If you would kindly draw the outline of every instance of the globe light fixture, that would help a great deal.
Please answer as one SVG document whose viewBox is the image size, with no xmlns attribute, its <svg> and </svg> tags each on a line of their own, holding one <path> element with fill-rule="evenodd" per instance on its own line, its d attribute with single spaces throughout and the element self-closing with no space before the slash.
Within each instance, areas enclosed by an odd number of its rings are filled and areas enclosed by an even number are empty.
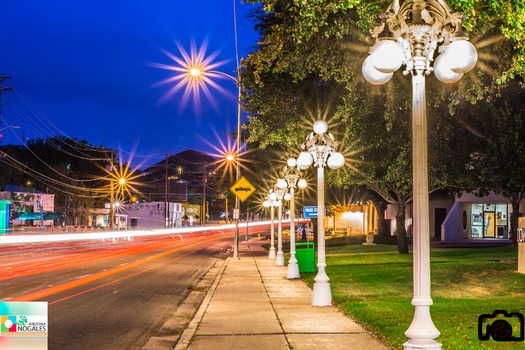
<svg viewBox="0 0 525 350">
<path fill-rule="evenodd" d="M 365 60 L 362 67 L 362 71 L 363 75 L 368 82 L 374 85 L 381 85 L 389 81 L 392 77 L 394 73 L 384 73 L 378 70 L 371 61 L 370 55 Z"/>
<path fill-rule="evenodd" d="M 376 44 L 371 51 L 370 58 L 370 62 L 374 68 L 383 73 L 391 73 L 399 69 L 403 62 L 404 58 L 404 54 L 403 49 L 397 42 L 390 40 L 379 40 Z"/>
<path fill-rule="evenodd" d="M 412 304 L 415 308 L 413 320 L 405 334 L 409 339 L 404 345 L 404 349 L 421 349 L 434 350 L 441 349 L 441 344 L 435 340 L 440 334 L 432 321 L 430 314 L 430 306 L 432 302 L 430 290 L 430 244 L 428 182 L 428 144 L 425 87 L 425 76 L 433 71 L 437 79 L 445 83 L 455 83 L 475 66 L 478 58 L 476 49 L 468 40 L 468 36 L 462 29 L 461 14 L 452 12 L 445 0 L 394 0 L 380 17 L 383 22 L 372 31 L 372 36 L 376 39 L 376 43 L 371 49 L 370 54 L 363 62 L 363 74 L 366 80 L 375 85 L 384 84 L 389 80 L 388 74 L 392 74 L 404 63 L 404 75 L 411 75 L 413 88 L 412 101 L 413 198 L 413 253 L 414 293 Z M 434 59 L 436 48 L 440 54 Z"/>
<path fill-rule="evenodd" d="M 458 81 L 463 77 L 464 73 L 458 73 L 452 70 L 449 65 L 446 61 L 446 57 L 443 55 L 439 55 L 435 61 L 434 66 L 434 73 L 436 77 L 439 80 L 446 83 L 454 83 Z"/>
<path fill-rule="evenodd" d="M 442 61 L 444 61 L 450 69 L 456 73 L 461 74 L 467 73 L 474 68 L 477 62 L 478 58 L 477 51 L 473 44 L 468 41 L 464 39 L 462 40 L 456 40 L 452 42 L 446 48 L 445 52 L 438 57 L 443 57 L 446 59 Z"/>
<path fill-rule="evenodd" d="M 290 203 L 290 257 L 288 262 L 287 279 L 293 279 L 300 278 L 300 273 L 298 263 L 296 256 L 295 241 L 296 237 L 295 230 L 295 188 L 298 187 L 302 189 L 306 188 L 307 184 L 305 179 L 302 178 L 302 173 L 298 167 L 297 162 L 295 158 L 289 158 L 286 165 L 280 175 L 281 178 L 277 182 L 283 184 L 289 191 L 288 195 Z"/>
<path fill-rule="evenodd" d="M 318 230 L 317 234 L 318 260 L 317 266 L 318 270 L 315 280 L 312 297 L 312 306 L 330 306 L 332 300 L 331 289 L 326 271 L 325 232 L 325 225 L 324 221 L 325 217 L 324 180 L 324 168 L 327 164 L 332 169 L 337 169 L 344 165 L 344 156 L 340 153 L 335 151 L 340 144 L 334 139 L 333 134 L 327 133 L 328 126 L 325 121 L 320 120 L 315 122 L 313 126 L 314 132 L 310 133 L 306 140 L 301 146 L 302 151 L 297 159 L 297 168 L 303 170 L 308 168 L 312 163 L 317 169 L 317 182 Z"/>
</svg>

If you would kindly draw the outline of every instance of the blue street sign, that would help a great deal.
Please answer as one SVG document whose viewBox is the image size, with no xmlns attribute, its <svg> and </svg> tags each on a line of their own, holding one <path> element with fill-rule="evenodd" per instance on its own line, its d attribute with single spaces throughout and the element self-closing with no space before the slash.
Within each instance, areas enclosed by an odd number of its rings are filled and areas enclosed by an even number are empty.
<svg viewBox="0 0 525 350">
<path fill-rule="evenodd" d="M 317 218 L 318 212 L 318 207 L 316 206 L 304 206 L 303 209 L 304 218 Z"/>
</svg>

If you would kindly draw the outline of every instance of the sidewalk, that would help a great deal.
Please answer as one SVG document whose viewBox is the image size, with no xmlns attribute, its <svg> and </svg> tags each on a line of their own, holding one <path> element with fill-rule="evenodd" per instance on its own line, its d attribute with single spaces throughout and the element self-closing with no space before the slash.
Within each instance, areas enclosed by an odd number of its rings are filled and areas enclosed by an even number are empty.
<svg viewBox="0 0 525 350">
<path fill-rule="evenodd" d="M 302 280 L 290 280 L 286 278 L 287 267 L 275 266 L 275 260 L 268 259 L 268 252 L 261 247 L 262 242 L 255 240 L 240 243 L 239 259 L 229 258 L 220 271 L 195 316 L 179 340 L 174 350 L 190 350 L 211 349 L 215 350 L 246 349 L 292 349 L 299 350 L 316 349 L 388 349 L 365 330 L 341 313 L 334 307 L 311 307 L 312 292 Z"/>
</svg>

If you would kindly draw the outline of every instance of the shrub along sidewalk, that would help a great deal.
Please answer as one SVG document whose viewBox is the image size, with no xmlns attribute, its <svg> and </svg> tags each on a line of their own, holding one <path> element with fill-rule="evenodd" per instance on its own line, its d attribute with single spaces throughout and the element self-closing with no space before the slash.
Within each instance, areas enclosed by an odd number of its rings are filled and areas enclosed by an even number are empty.
<svg viewBox="0 0 525 350">
<path fill-rule="evenodd" d="M 525 313 L 525 275 L 517 273 L 517 247 L 500 247 L 498 248 L 436 248 L 431 250 L 431 291 L 434 304 L 430 309 L 433 321 L 441 335 L 437 340 L 443 344 L 443 349 L 478 349 L 484 346 L 500 346 L 525 347 L 525 343 L 504 343 L 491 340 L 482 342 L 478 338 L 478 316 L 502 309 L 511 312 Z M 365 246 L 360 244 L 327 247 L 327 271 L 332 288 L 333 302 L 351 317 L 380 338 L 386 344 L 394 349 L 402 349 L 404 341 L 408 340 L 404 334 L 412 322 L 414 311 L 411 301 L 413 294 L 412 255 L 398 255 L 396 246 L 388 245 Z M 301 275 L 308 284 L 313 285 L 315 273 Z M 512 334 L 519 337 L 519 329 Z"/>
</svg>

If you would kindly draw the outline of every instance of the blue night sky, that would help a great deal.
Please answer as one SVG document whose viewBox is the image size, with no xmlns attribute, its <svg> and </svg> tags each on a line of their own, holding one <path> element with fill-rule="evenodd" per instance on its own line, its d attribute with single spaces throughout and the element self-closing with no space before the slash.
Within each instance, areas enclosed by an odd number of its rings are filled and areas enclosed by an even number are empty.
<svg viewBox="0 0 525 350">
<path fill-rule="evenodd" d="M 1 0 L 0 7 L 2 18 L 0 26 L 0 74 L 13 76 L 3 82 L 2 87 L 12 86 L 13 90 L 2 93 L 2 128 L 8 125 L 17 125 L 21 128 L 3 130 L 2 144 L 21 144 L 23 138 L 30 139 L 60 135 L 86 140 L 91 144 L 122 149 L 125 158 L 135 148 L 134 163 L 145 161 L 149 164 L 162 158 L 164 153 L 174 154 L 186 149 L 213 152 L 212 148 L 201 140 L 205 138 L 218 145 L 217 135 L 228 144 L 226 133 L 235 131 L 237 120 L 236 85 L 230 80 L 223 79 L 216 81 L 229 92 L 223 92 L 210 88 L 215 103 L 202 96 L 197 110 L 193 102 L 181 103 L 183 90 L 161 101 L 172 86 L 155 84 L 172 76 L 173 72 L 153 67 L 155 63 L 169 65 L 174 63 L 162 50 L 181 56 L 176 43 L 180 43 L 189 53 L 192 40 L 199 47 L 207 41 L 207 54 L 218 53 L 213 62 L 227 61 L 215 69 L 235 76 L 235 53 L 233 0 L 11 0 Z M 244 58 L 255 46 L 257 37 L 252 21 L 246 17 L 251 7 L 236 0 L 239 55 Z"/>
</svg>

